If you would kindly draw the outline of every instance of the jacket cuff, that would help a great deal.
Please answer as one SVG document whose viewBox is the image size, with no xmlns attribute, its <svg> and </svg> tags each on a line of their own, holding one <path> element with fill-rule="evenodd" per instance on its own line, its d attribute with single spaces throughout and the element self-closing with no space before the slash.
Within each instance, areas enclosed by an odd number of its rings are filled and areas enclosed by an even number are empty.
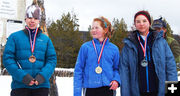
<svg viewBox="0 0 180 96">
<path fill-rule="evenodd" d="M 22 81 L 23 83 L 29 86 L 29 84 L 33 79 L 33 77 L 29 74 L 28 74 L 25 76 L 24 77 Z"/>
<path fill-rule="evenodd" d="M 36 82 L 37 81 L 38 81 L 38 85 L 42 84 L 45 80 L 43 76 L 39 74 L 35 77 Z"/>
</svg>

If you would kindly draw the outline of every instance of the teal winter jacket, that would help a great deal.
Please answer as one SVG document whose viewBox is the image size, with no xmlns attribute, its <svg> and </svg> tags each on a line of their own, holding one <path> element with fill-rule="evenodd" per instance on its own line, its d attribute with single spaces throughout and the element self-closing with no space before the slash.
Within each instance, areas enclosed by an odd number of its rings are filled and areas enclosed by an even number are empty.
<svg viewBox="0 0 180 96">
<path fill-rule="evenodd" d="M 34 53 L 32 54 L 36 57 L 36 61 L 33 63 L 29 62 L 29 57 L 32 55 L 31 50 L 28 32 L 27 29 L 25 29 L 11 34 L 8 39 L 7 41 L 3 55 L 3 63 L 5 67 L 12 76 L 12 80 L 11 87 L 12 89 L 21 88 L 33 88 L 31 89 L 40 88 L 50 88 L 50 85 L 49 80 L 51 76 L 54 71 L 56 64 L 57 60 L 56 59 L 56 53 L 52 43 L 49 37 L 42 33 L 43 32 L 39 29 L 36 37 Z M 28 74 L 34 78 L 39 74 L 40 75 L 44 78 L 44 82 L 43 82 L 39 85 L 37 85 L 29 86 L 23 83 L 23 78 Z"/>
</svg>

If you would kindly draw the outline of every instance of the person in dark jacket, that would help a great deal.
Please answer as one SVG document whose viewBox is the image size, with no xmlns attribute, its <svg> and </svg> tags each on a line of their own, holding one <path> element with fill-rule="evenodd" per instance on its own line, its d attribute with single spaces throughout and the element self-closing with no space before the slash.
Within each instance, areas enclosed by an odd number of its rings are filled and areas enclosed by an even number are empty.
<svg viewBox="0 0 180 96">
<path fill-rule="evenodd" d="M 136 29 L 136 30 L 130 33 L 128 37 L 124 39 L 124 44 L 125 44 L 122 50 L 120 58 L 120 65 L 121 87 L 121 96 L 164 96 L 165 94 L 165 81 L 177 81 L 177 76 L 176 65 L 174 57 L 166 41 L 163 37 L 163 33 L 161 32 L 154 31 L 150 28 L 151 24 L 151 19 L 150 14 L 146 11 L 143 10 L 136 13 L 134 17 L 134 22 Z"/>
<path fill-rule="evenodd" d="M 82 96 L 82 89 L 84 89 L 84 96 L 113 96 L 115 95 L 115 91 L 118 87 L 120 85 L 119 66 L 119 51 L 118 47 L 110 42 L 109 39 L 111 37 L 113 30 L 111 26 L 111 24 L 106 18 L 102 17 L 98 18 L 95 18 L 93 21 L 92 28 L 90 33 L 93 38 L 93 40 L 85 43 L 81 46 L 78 56 L 75 67 L 74 76 L 74 96 Z"/>
<path fill-rule="evenodd" d="M 180 46 L 180 35 L 176 34 L 173 34 L 174 39 L 179 43 Z"/>
<path fill-rule="evenodd" d="M 155 30 L 159 32 L 162 31 L 163 31 L 164 35 L 163 33 L 163 36 L 167 42 L 170 47 L 173 54 L 175 58 L 176 62 L 176 63 L 180 63 L 180 45 L 173 37 L 167 36 L 167 32 L 166 34 L 167 28 L 167 24 L 162 20 L 162 16 L 161 18 L 154 20 L 152 26 Z"/>
<path fill-rule="evenodd" d="M 43 34 L 40 28 L 38 28 L 38 24 L 40 23 L 40 16 L 41 12 L 40 8 L 36 5 L 32 5 L 27 8 L 25 18 L 26 25 L 24 30 L 21 30 L 17 32 L 12 33 L 8 38 L 5 48 L 3 56 L 3 63 L 5 67 L 8 71 L 12 77 L 12 81 L 11 86 L 12 90 L 11 91 L 11 96 L 48 96 L 48 91 L 50 87 L 50 83 L 49 80 L 55 68 L 57 60 L 56 59 L 56 53 L 50 38 Z"/>
</svg>

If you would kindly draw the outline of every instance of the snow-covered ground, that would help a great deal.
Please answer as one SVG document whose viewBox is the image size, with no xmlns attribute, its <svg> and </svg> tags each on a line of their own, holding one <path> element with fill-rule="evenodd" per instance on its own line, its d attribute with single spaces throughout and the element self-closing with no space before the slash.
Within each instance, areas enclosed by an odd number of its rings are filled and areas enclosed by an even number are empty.
<svg viewBox="0 0 180 96">
<path fill-rule="evenodd" d="M 58 88 L 59 96 L 73 96 L 73 77 L 58 77 L 57 76 L 56 81 Z M 1 75 L 0 78 L 0 93 L 4 95 L 2 96 L 10 96 L 10 92 L 11 90 L 10 85 L 11 87 L 10 83 L 11 85 L 11 76 L 7 76 L 7 75 L 5 76 Z M 120 90 L 118 87 L 117 91 L 117 95 L 115 96 L 120 96 Z M 178 81 L 180 81 L 180 75 L 178 78 Z"/>
<path fill-rule="evenodd" d="M 58 88 L 59 96 L 73 96 L 73 77 L 58 77 L 57 76 L 56 81 Z M 2 76 L 1 74 L 0 79 L 0 93 L 4 95 L 2 96 L 10 96 L 11 86 L 10 88 L 11 84 L 10 86 L 11 82 L 11 76 Z M 120 93 L 119 89 L 117 89 L 117 96 L 121 96 L 118 94 Z"/>
</svg>

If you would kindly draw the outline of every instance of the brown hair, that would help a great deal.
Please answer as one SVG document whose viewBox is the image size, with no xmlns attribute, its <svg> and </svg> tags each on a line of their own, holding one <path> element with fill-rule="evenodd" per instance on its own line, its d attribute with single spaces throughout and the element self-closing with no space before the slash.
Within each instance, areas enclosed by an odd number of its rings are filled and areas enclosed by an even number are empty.
<svg viewBox="0 0 180 96">
<path fill-rule="evenodd" d="M 114 31 L 112 26 L 110 22 L 109 23 L 108 19 L 102 16 L 98 18 L 96 18 L 92 21 L 94 22 L 95 21 L 99 21 L 100 22 L 100 26 L 105 30 L 107 30 L 107 34 L 106 32 L 105 37 L 111 38 L 112 35 Z"/>
</svg>

